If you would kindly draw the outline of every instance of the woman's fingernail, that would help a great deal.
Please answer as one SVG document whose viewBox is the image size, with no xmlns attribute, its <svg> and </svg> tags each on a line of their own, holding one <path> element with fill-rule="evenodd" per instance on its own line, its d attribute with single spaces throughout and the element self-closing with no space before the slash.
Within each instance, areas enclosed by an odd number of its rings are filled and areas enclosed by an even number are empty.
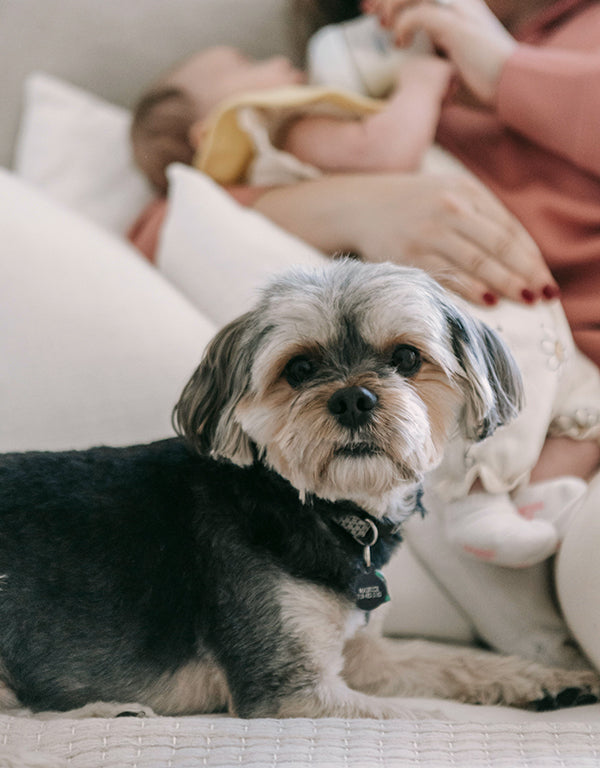
<svg viewBox="0 0 600 768">
<path fill-rule="evenodd" d="M 524 301 L 529 304 L 534 303 L 535 299 L 535 295 L 532 290 L 527 289 L 523 289 L 521 292 L 521 296 Z"/>
<path fill-rule="evenodd" d="M 561 292 L 559 286 L 551 284 L 547 284 L 542 290 L 542 293 L 545 298 L 549 300 L 554 299 L 559 297 Z"/>
<path fill-rule="evenodd" d="M 482 297 L 485 304 L 489 306 L 493 306 L 493 305 L 497 304 L 498 300 L 497 296 L 490 292 L 486 292 Z"/>
</svg>

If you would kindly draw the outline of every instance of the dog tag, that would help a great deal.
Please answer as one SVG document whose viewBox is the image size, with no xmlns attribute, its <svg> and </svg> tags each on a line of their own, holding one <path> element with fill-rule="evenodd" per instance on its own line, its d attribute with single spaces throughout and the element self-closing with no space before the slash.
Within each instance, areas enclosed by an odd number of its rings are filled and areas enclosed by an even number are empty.
<svg viewBox="0 0 600 768">
<path fill-rule="evenodd" d="M 382 573 L 373 566 L 368 565 L 365 573 L 359 575 L 356 580 L 354 585 L 355 597 L 355 602 L 358 608 L 365 611 L 371 611 L 390 600 L 387 587 L 386 581 Z"/>
</svg>

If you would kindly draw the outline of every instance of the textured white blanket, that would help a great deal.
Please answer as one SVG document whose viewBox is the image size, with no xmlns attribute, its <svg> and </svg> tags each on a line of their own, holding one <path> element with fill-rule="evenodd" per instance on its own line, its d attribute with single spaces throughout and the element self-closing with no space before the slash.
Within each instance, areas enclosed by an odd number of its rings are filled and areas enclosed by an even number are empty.
<svg viewBox="0 0 600 768">
<path fill-rule="evenodd" d="M 512 722 L 479 723 L 472 722 L 344 720 L 242 720 L 226 717 L 84 719 L 80 720 L 60 719 L 44 720 L 32 718 L 0 716 L 0 768 L 184 768 L 250 766 L 257 768 L 296 768 L 300 766 L 318 768 L 397 768 L 425 766 L 432 768 L 455 766 L 475 768 L 589 768 L 600 766 L 600 721 L 593 717 L 586 722 L 565 720 L 563 716 L 576 717 L 577 711 L 554 713 L 562 721 L 556 724 L 529 714 L 519 723 L 520 713 L 513 710 L 510 715 Z"/>
</svg>

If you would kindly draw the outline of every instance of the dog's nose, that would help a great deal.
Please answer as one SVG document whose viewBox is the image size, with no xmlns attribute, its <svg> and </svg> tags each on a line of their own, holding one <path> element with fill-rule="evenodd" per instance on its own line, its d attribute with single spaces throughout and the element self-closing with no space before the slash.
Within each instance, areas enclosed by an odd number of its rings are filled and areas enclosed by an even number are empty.
<svg viewBox="0 0 600 768">
<path fill-rule="evenodd" d="M 364 387 L 356 386 L 342 388 L 336 391 L 330 398 L 327 405 L 330 412 L 343 427 L 356 428 L 365 424 L 370 418 L 372 412 L 378 401 L 377 396 L 372 392 Z"/>
</svg>

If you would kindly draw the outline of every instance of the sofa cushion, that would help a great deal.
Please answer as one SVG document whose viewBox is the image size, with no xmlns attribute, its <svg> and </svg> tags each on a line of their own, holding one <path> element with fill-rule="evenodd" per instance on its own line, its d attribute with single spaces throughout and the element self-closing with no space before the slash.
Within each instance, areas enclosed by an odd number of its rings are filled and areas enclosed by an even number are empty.
<svg viewBox="0 0 600 768">
<path fill-rule="evenodd" d="M 216 324 L 224 324 L 248 309 L 254 300 L 255 292 L 269 276 L 276 272 L 298 264 L 318 267 L 327 264 L 327 259 L 312 247 L 281 229 L 260 214 L 239 204 L 208 177 L 196 170 L 179 164 L 169 167 L 169 192 L 168 211 L 159 245 L 157 263 L 161 272 Z"/>
<path fill-rule="evenodd" d="M 40 188 L 50 197 L 89 217 L 100 225 L 119 234 L 124 234 L 154 195 L 140 171 L 134 166 L 129 135 L 131 116 L 130 111 L 106 101 L 89 92 L 42 73 L 35 73 L 26 80 L 24 106 L 18 139 L 15 166 L 18 175 Z"/>
<path fill-rule="evenodd" d="M 198 363 L 204 347 L 215 328 L 128 245 L 79 216 L 47 200 L 45 196 L 10 174 L 0 169 L 0 226 L 5 244 L 0 265 L 0 451 L 82 448 L 95 444 L 123 444 L 147 441 L 171 435 L 170 413 L 186 381 Z"/>
</svg>

